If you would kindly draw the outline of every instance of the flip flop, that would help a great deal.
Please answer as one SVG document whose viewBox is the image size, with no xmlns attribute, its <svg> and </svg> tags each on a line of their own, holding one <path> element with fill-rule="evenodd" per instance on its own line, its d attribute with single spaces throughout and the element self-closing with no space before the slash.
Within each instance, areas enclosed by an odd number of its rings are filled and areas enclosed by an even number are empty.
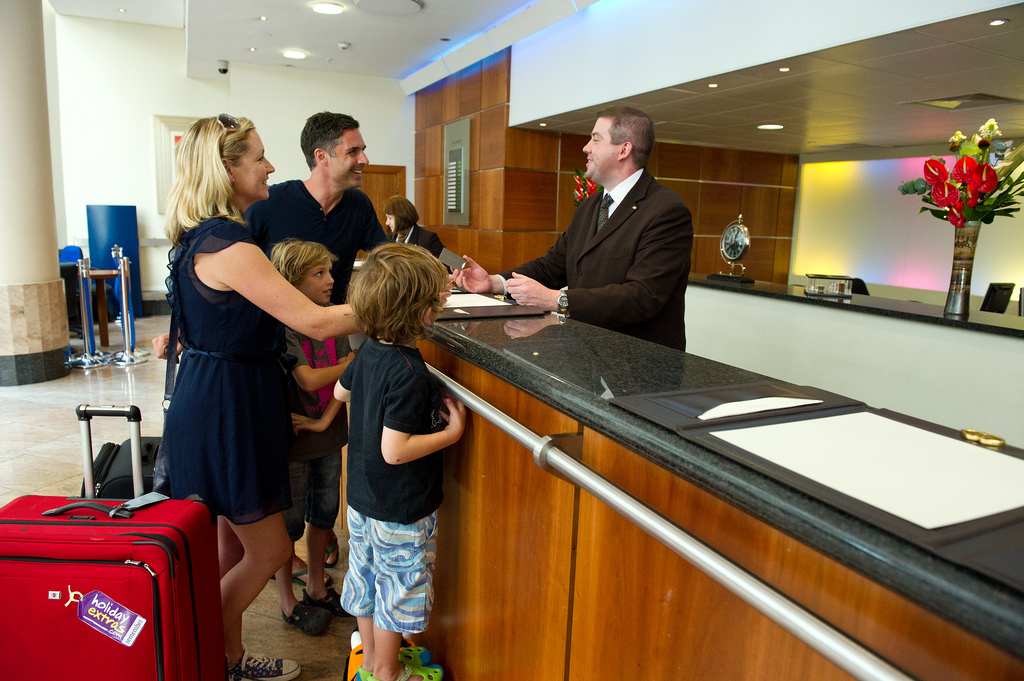
<svg viewBox="0 0 1024 681">
<path fill-rule="evenodd" d="M 292 573 L 292 582 L 302 587 L 306 587 L 307 583 L 306 579 L 302 578 L 308 574 L 308 569 L 303 569 Z M 333 579 L 330 574 L 325 572 L 325 586 L 330 587 L 333 583 Z"/>
<path fill-rule="evenodd" d="M 325 566 L 329 567 L 333 567 L 337 565 L 340 557 L 339 548 L 339 543 L 336 537 L 335 537 L 333 542 L 327 547 L 325 555 Z"/>
</svg>

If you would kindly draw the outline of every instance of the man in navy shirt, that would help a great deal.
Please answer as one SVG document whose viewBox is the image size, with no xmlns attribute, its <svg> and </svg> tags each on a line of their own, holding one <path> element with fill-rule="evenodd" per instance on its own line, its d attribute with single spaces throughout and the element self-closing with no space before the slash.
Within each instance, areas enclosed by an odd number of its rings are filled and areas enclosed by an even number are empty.
<svg viewBox="0 0 1024 681">
<path fill-rule="evenodd" d="M 294 238 L 324 244 L 338 259 L 331 272 L 335 282 L 331 300 L 334 304 L 343 304 L 356 255 L 359 250 L 368 251 L 387 239 L 370 200 L 359 188 L 362 184 L 362 170 L 369 162 L 365 152 L 366 147 L 355 119 L 345 114 L 322 112 L 308 118 L 301 135 L 300 144 L 311 172 L 310 178 L 304 181 L 292 180 L 271 186 L 269 199 L 253 204 L 246 215 L 256 242 L 268 253 L 275 244 L 287 238 Z"/>
</svg>

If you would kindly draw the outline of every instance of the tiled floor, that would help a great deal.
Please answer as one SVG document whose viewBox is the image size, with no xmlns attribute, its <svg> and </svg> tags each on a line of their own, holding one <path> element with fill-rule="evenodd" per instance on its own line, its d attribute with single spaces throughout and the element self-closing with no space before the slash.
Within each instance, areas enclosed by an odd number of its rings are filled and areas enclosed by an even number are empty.
<svg viewBox="0 0 1024 681">
<path fill-rule="evenodd" d="M 78 404 L 109 405 L 136 404 L 143 411 L 142 436 L 160 436 L 162 429 L 162 402 L 165 362 L 150 357 L 148 361 L 128 368 L 107 367 L 85 370 L 75 368 L 69 376 L 53 381 L 17 387 L 0 387 L 0 507 L 19 495 L 31 494 L 71 496 L 80 494 L 83 467 L 79 424 L 73 411 Z M 246 613 L 242 641 L 254 652 L 298 660 L 304 669 L 300 680 L 344 680 L 344 665 L 355 620 L 335 618 L 328 632 L 318 637 L 309 637 L 282 621 L 278 604 L 276 582 L 271 581 Z M 97 453 L 104 441 L 121 442 L 128 438 L 128 427 L 124 420 L 97 418 L 92 423 L 93 448 Z M 168 316 L 157 316 L 136 320 L 137 349 L 151 349 L 150 339 L 168 329 Z M 123 348 L 119 326 L 110 325 L 111 347 L 103 349 L 115 352 Z M 343 543 L 341 567 L 329 570 L 338 585 L 343 577 L 347 548 Z M 80 353 L 82 343 L 78 341 L 75 350 Z M 297 548 L 304 555 L 301 541 Z"/>
</svg>

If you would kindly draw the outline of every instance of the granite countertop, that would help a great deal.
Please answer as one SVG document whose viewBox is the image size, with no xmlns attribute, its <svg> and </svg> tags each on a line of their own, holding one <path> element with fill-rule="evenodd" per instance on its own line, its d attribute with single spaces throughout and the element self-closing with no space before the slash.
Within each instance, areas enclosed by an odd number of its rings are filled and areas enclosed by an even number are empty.
<svg viewBox="0 0 1024 681">
<path fill-rule="evenodd" d="M 461 358 L 485 370 L 682 477 L 1014 655 L 1024 659 L 1024 593 L 947 560 L 762 473 L 683 438 L 671 431 L 608 402 L 613 397 L 757 382 L 769 377 L 578 322 L 547 317 L 436 322 L 430 340 Z"/>
<path fill-rule="evenodd" d="M 944 317 L 942 306 L 910 301 L 855 294 L 848 298 L 840 298 L 820 296 L 807 296 L 803 286 L 791 286 L 758 281 L 751 284 L 742 285 L 709 280 L 703 275 L 690 275 L 689 285 L 739 293 L 787 300 L 793 302 L 834 308 L 971 330 L 986 333 L 1024 338 L 1024 318 L 1016 315 L 1016 303 L 1012 301 L 1004 314 L 974 310 L 966 318 Z"/>
</svg>

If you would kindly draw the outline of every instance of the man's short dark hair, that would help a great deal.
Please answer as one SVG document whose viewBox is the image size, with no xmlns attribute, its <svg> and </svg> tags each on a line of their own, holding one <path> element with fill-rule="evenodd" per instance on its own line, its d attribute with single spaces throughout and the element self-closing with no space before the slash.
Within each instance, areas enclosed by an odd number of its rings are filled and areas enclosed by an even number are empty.
<svg viewBox="0 0 1024 681">
<path fill-rule="evenodd" d="M 612 106 L 597 112 L 597 118 L 609 118 L 613 122 L 610 129 L 611 141 L 615 144 L 621 144 L 628 141 L 632 144 L 632 157 L 637 169 L 645 168 L 647 164 L 654 145 L 655 137 L 652 119 L 643 111 L 634 107 L 620 106 Z"/>
<path fill-rule="evenodd" d="M 316 166 L 315 149 L 322 149 L 333 157 L 335 147 L 339 138 L 347 131 L 359 128 L 359 122 L 349 115 L 329 112 L 320 112 L 308 118 L 300 136 L 300 145 L 310 171 Z"/>
</svg>

